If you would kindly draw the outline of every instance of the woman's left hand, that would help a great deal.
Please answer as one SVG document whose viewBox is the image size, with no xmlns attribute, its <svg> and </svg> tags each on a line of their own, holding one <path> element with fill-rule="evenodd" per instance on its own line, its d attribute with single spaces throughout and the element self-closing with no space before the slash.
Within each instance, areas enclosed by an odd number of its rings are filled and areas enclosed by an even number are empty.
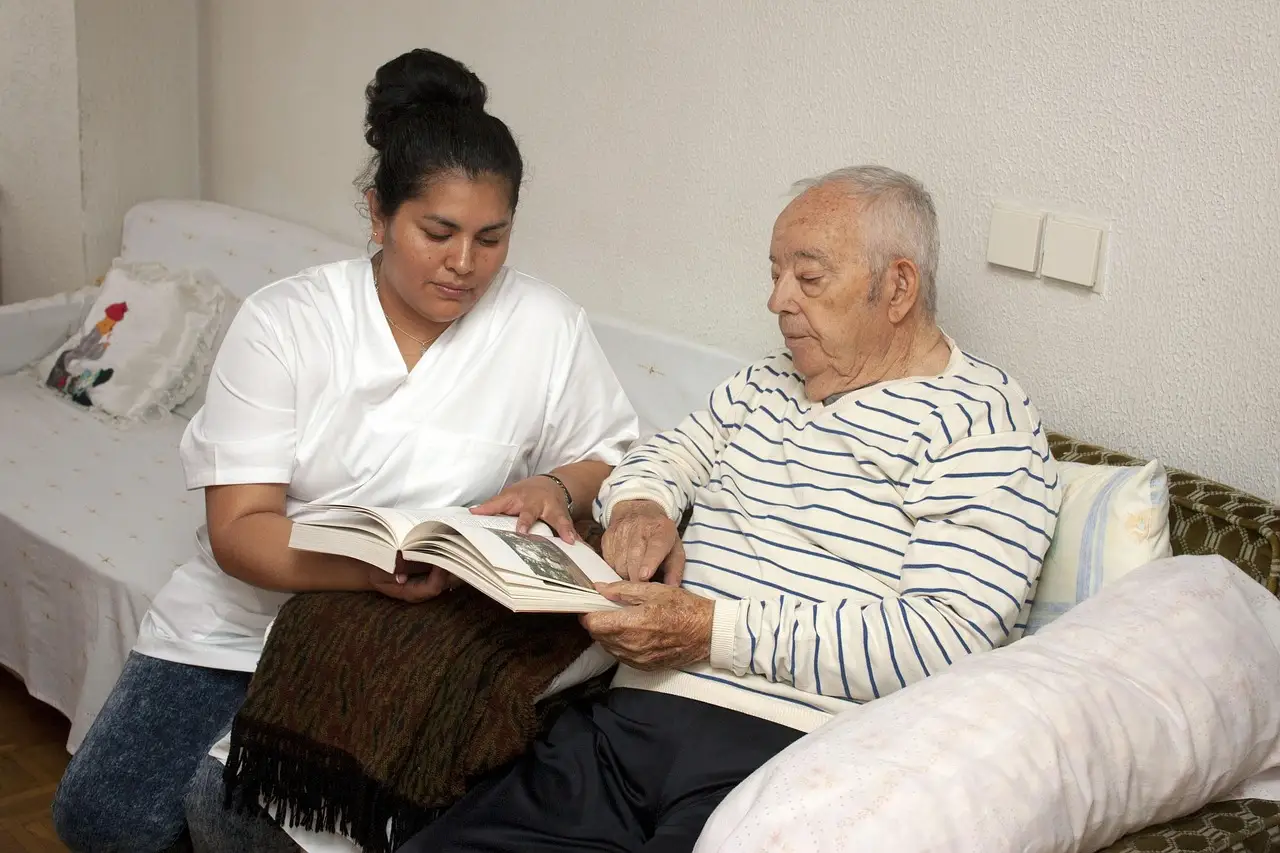
<svg viewBox="0 0 1280 853">
<path fill-rule="evenodd" d="M 563 491 L 558 484 L 548 477 L 534 476 L 510 485 L 496 496 L 478 506 L 472 508 L 471 513 L 479 515 L 499 515 L 518 516 L 516 531 L 526 533 L 537 520 L 545 522 L 567 543 L 577 542 L 573 520 L 570 516 Z"/>
</svg>

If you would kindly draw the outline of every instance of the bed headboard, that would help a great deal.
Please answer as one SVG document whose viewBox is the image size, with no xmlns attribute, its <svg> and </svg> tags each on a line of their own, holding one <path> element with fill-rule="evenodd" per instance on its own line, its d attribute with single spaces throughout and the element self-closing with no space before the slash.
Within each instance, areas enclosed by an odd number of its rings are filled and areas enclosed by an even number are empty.
<svg viewBox="0 0 1280 853">
<path fill-rule="evenodd" d="M 362 249 L 338 242 L 311 228 L 213 202 L 186 200 L 152 200 L 135 205 L 124 217 L 121 256 L 126 261 L 156 261 L 172 267 L 201 267 L 210 271 L 223 286 L 241 298 L 274 281 L 315 265 L 365 255 Z"/>
</svg>

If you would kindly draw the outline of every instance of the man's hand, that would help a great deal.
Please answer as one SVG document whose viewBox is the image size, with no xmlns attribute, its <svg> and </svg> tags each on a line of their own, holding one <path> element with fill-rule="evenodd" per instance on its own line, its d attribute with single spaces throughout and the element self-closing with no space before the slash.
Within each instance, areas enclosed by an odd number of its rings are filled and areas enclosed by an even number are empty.
<svg viewBox="0 0 1280 853">
<path fill-rule="evenodd" d="M 541 520 L 550 526 L 563 541 L 571 544 L 577 541 L 573 520 L 570 516 L 564 492 L 556 482 L 545 476 L 534 476 L 510 485 L 496 496 L 470 510 L 475 515 L 505 515 L 518 517 L 516 530 L 526 534 L 535 522 Z"/>
<path fill-rule="evenodd" d="M 709 658 L 714 612 L 714 601 L 683 589 L 655 583 L 623 582 L 597 585 L 597 589 L 607 598 L 630 606 L 618 611 L 605 611 L 583 614 L 579 620 L 595 640 L 621 661 L 641 670 L 674 669 Z"/>
<path fill-rule="evenodd" d="M 677 526 L 656 503 L 646 500 L 620 502 L 612 511 L 609 525 L 604 534 L 602 542 L 602 557 L 622 578 L 637 582 L 650 581 L 661 566 L 663 583 L 672 586 L 680 586 L 685 563 L 684 552 Z"/>
<path fill-rule="evenodd" d="M 438 567 L 427 567 L 421 564 L 408 564 L 398 555 L 396 572 L 392 574 L 373 566 L 368 567 L 368 579 L 370 589 L 392 598 L 411 603 L 418 603 L 435 598 L 443 592 L 456 587 L 462 583 L 455 576 Z"/>
</svg>

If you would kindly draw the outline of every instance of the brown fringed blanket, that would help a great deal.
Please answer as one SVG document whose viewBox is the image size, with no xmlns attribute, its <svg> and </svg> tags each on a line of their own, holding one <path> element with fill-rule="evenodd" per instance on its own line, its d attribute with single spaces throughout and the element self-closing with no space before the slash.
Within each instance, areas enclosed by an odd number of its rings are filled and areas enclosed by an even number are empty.
<svg viewBox="0 0 1280 853">
<path fill-rule="evenodd" d="M 523 753 L 550 709 L 533 701 L 592 642 L 573 615 L 515 615 L 465 585 L 425 604 L 405 604 L 374 593 L 313 593 L 296 595 L 285 604 L 273 626 L 243 706 L 233 724 L 226 774 L 228 803 L 264 803 L 273 815 L 293 826 L 346 834 L 368 851 L 391 851 L 459 798 L 473 779 Z"/>
</svg>

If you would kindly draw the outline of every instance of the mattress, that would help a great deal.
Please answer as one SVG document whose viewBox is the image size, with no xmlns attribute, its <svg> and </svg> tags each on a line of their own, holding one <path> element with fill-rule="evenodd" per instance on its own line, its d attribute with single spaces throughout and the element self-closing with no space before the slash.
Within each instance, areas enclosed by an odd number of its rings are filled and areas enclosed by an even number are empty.
<svg viewBox="0 0 1280 853">
<path fill-rule="evenodd" d="M 138 626 L 152 599 L 176 568 L 193 554 L 195 529 L 203 522 L 203 501 L 198 493 L 186 493 L 177 448 L 186 422 L 177 418 L 121 429 L 48 392 L 27 372 L 0 378 L 0 662 L 24 679 L 30 694 L 63 712 L 72 722 L 67 748 L 73 753 L 107 697 L 136 638 Z"/>
</svg>

